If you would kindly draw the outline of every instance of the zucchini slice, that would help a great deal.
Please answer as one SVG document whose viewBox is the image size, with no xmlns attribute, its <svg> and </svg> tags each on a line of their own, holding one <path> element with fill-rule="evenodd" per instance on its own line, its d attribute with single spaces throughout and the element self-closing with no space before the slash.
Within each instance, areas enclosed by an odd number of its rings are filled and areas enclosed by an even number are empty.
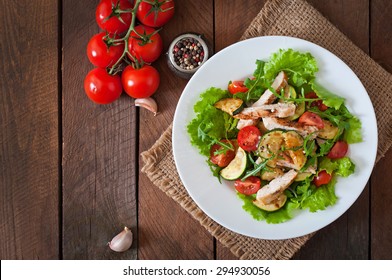
<svg viewBox="0 0 392 280">
<path fill-rule="evenodd" d="M 302 173 L 298 173 L 295 179 L 293 180 L 297 182 L 299 181 L 303 181 L 307 178 L 313 175 L 311 172 L 300 172 Z"/>
<path fill-rule="evenodd" d="M 254 199 L 253 204 L 263 210 L 270 212 L 275 211 L 283 207 L 287 200 L 287 196 L 286 195 L 282 193 L 277 199 L 268 204 L 265 204 L 259 200 L 255 200 Z"/>
<path fill-rule="evenodd" d="M 323 139 L 334 139 L 336 135 L 337 135 L 339 131 L 338 127 L 334 126 L 331 122 L 327 120 L 323 120 L 324 124 L 324 128 L 318 132 L 318 137 L 322 138 Z"/>
<path fill-rule="evenodd" d="M 280 168 L 267 168 L 270 170 L 264 170 L 261 175 L 261 179 L 266 181 L 270 181 L 278 177 L 283 175 L 284 173 L 282 169 Z"/>
<path fill-rule="evenodd" d="M 220 100 L 214 104 L 214 107 L 223 111 L 233 116 L 240 113 L 243 110 L 244 106 L 244 101 L 238 98 L 225 98 Z"/>
<path fill-rule="evenodd" d="M 245 171 L 247 164 L 248 159 L 247 156 L 246 152 L 240 147 L 239 146 L 235 156 L 235 158 L 229 163 L 230 164 L 220 171 L 220 175 L 225 179 L 228 180 L 235 180 L 241 177 L 241 176 Z"/>
<path fill-rule="evenodd" d="M 257 152 L 259 156 L 266 159 L 271 157 L 274 154 L 278 153 L 284 143 L 284 136 L 283 136 L 285 132 L 281 130 L 273 130 L 263 135 L 265 136 L 261 138 L 258 148 Z M 277 157 L 274 158 L 268 161 L 267 165 L 271 167 L 275 167 L 276 165 Z"/>
<path fill-rule="evenodd" d="M 296 107 L 294 115 L 284 118 L 287 120 L 291 121 L 296 119 L 300 117 L 305 111 L 305 102 L 301 102 L 301 103 L 296 104 Z M 288 90 L 285 90 L 284 96 L 287 98 L 296 98 L 297 96 L 296 90 L 292 86 L 288 86 Z"/>
<path fill-rule="evenodd" d="M 288 132 L 284 133 L 285 147 L 286 148 L 289 155 L 292 160 L 296 170 L 300 170 L 305 164 L 307 160 L 307 157 L 305 156 L 303 146 L 304 142 L 303 137 L 298 134 L 297 132 L 293 131 L 286 131 Z"/>
</svg>

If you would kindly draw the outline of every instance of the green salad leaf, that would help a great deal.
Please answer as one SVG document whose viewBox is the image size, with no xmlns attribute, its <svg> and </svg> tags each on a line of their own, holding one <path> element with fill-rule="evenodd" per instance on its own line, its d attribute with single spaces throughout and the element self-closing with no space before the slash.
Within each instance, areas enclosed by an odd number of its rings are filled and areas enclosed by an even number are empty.
<svg viewBox="0 0 392 280">
<path fill-rule="evenodd" d="M 276 211 L 270 212 L 263 210 L 259 208 L 253 204 L 253 200 L 255 200 L 255 195 L 247 196 L 237 192 L 237 196 L 244 202 L 242 208 L 250 214 L 254 219 L 259 221 L 264 220 L 268 223 L 274 224 L 281 223 L 291 219 L 294 213 L 293 213 L 296 208 L 296 205 L 287 200 L 286 204 L 283 207 Z"/>
<path fill-rule="evenodd" d="M 319 84 L 315 82 L 311 83 L 312 88 L 317 95 L 319 97 L 322 99 L 324 104 L 329 107 L 339 110 L 340 106 L 345 103 L 343 102 L 346 100 L 342 97 L 338 96 L 335 94 L 326 89 L 322 86 Z"/>
<path fill-rule="evenodd" d="M 192 144 L 197 147 L 202 155 L 209 156 L 211 144 L 212 145 L 222 139 L 228 138 L 226 139 L 233 138 L 236 134 L 236 123 L 239 121 L 227 116 L 227 114 L 213 106 L 217 101 L 230 96 L 228 91 L 212 87 L 201 94 L 200 99 L 194 106 L 194 110 L 197 116 L 188 124 L 187 129 L 188 133 L 190 136 Z"/>
<path fill-rule="evenodd" d="M 267 82 L 272 82 L 276 76 L 278 72 L 284 70 L 288 76 L 292 85 L 298 88 L 307 83 L 309 83 L 314 80 L 315 74 L 318 70 L 317 62 L 313 56 L 309 53 L 303 53 L 289 49 L 285 50 L 281 48 L 279 51 L 271 55 L 270 59 L 264 66 L 264 76 Z"/>
<path fill-rule="evenodd" d="M 328 172 L 327 173 L 331 174 L 335 171 L 337 175 L 339 175 L 343 177 L 347 177 L 355 172 L 355 165 L 351 160 L 350 158 L 346 157 L 345 157 L 338 159 L 330 159 L 324 156 L 320 162 L 319 167 L 320 170 L 325 170 Z"/>
</svg>

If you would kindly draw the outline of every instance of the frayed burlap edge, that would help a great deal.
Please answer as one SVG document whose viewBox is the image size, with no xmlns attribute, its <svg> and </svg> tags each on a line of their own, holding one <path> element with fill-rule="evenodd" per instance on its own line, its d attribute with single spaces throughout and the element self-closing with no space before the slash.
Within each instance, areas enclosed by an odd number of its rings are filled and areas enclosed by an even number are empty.
<svg viewBox="0 0 392 280">
<path fill-rule="evenodd" d="M 308 240 L 314 234 L 311 234 L 301 237 L 285 240 L 264 240 L 247 237 L 233 232 L 221 226 L 210 218 L 196 205 L 183 186 L 176 170 L 172 152 L 171 139 L 172 141 L 172 124 L 151 148 L 141 154 L 144 165 L 141 171 L 145 173 L 155 185 L 159 187 L 163 192 L 181 205 L 193 217 L 220 242 L 225 246 L 229 248 L 234 255 L 241 259 L 290 259 Z M 170 176 L 164 176 L 169 166 L 174 167 L 171 171 Z"/>
</svg>

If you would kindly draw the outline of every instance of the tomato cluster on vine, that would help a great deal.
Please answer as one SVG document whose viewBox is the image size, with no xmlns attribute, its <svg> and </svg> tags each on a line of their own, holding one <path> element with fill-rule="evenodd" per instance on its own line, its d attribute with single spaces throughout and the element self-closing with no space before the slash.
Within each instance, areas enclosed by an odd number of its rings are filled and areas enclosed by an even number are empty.
<svg viewBox="0 0 392 280">
<path fill-rule="evenodd" d="M 163 43 L 159 32 L 161 27 L 167 23 L 173 16 L 175 7 L 174 0 L 101 0 L 97 6 L 95 16 L 97 24 L 103 31 L 93 36 L 89 41 L 87 47 L 87 55 L 90 62 L 96 67 L 87 74 L 84 81 L 84 88 L 88 97 L 93 101 L 100 104 L 108 104 L 118 99 L 123 91 L 133 98 L 148 98 L 156 92 L 160 83 L 160 77 L 158 71 L 151 64 L 159 58 L 163 49 Z"/>
</svg>

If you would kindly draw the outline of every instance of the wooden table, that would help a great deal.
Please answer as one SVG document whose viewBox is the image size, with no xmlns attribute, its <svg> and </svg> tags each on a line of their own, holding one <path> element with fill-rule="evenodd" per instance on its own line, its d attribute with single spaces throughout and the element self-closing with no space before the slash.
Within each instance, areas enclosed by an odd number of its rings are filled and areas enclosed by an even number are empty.
<svg viewBox="0 0 392 280">
<path fill-rule="evenodd" d="M 140 153 L 150 148 L 172 121 L 177 102 L 187 81 L 172 75 L 163 56 L 155 64 L 161 75 L 161 86 L 155 96 L 161 113 L 155 117 L 148 111 L 135 108 L 132 99 L 125 95 L 111 105 L 98 106 L 88 100 L 83 89 L 83 78 L 92 67 L 86 56 L 86 45 L 90 37 L 99 32 L 94 16 L 98 0 L 76 0 L 6 1 L 0 0 L 0 49 L 1 60 L 0 81 L 0 199 L 0 259 L 233 259 L 233 254 L 219 243 L 178 205 L 154 186 L 141 171 Z M 391 180 L 392 150 L 377 165 L 366 188 L 356 203 L 339 219 L 319 232 L 295 255 L 295 259 L 392 259 L 392 185 Z M 204 34 L 213 45 L 215 52 L 237 41 L 266 1 L 254 0 L 239 1 L 217 0 L 176 0 L 176 16 L 161 30 L 166 50 L 171 40 L 180 33 L 191 31 Z M 392 72 L 392 22 L 390 18 L 392 4 L 391 0 L 373 0 L 321 1 L 311 0 L 312 4 L 354 42 L 387 70 Z M 106 244 L 125 224 L 134 231 L 134 244 L 129 251 L 120 254 L 109 251 Z"/>
</svg>

